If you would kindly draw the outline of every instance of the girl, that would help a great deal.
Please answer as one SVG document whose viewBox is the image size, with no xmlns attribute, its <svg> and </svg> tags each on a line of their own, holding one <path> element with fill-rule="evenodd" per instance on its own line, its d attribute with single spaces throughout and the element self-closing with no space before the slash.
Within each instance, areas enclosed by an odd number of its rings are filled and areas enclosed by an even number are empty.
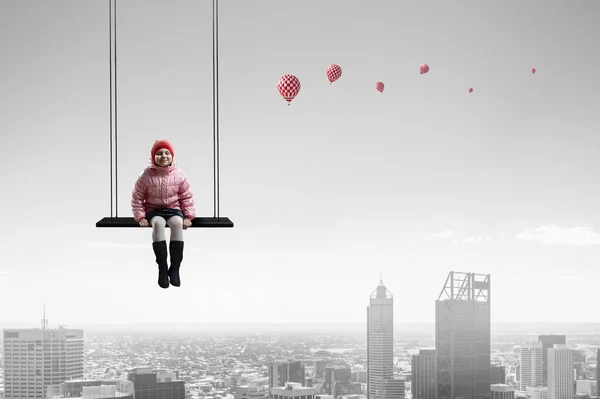
<svg viewBox="0 0 600 399">
<path fill-rule="evenodd" d="M 165 289 L 169 287 L 169 281 L 172 286 L 180 287 L 179 269 L 183 258 L 183 231 L 192 225 L 191 221 L 195 216 L 195 212 L 193 196 L 188 180 L 182 170 L 173 163 L 174 151 L 170 143 L 165 140 L 157 140 L 152 147 L 150 160 L 151 165 L 146 168 L 136 182 L 132 194 L 131 204 L 135 221 L 143 227 L 153 226 L 152 237 L 153 247 L 159 271 L 158 285 Z M 170 269 L 167 260 L 167 245 L 164 231 L 167 224 L 171 228 L 169 249 L 171 261 Z"/>
</svg>

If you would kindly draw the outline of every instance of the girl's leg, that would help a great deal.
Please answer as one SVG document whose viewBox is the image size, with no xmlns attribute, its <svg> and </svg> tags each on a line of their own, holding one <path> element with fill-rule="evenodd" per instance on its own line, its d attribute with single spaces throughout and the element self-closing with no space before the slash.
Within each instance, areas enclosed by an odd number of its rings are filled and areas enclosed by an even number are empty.
<svg viewBox="0 0 600 399">
<path fill-rule="evenodd" d="M 153 229 L 152 234 L 152 241 L 155 242 L 166 241 L 165 234 L 166 220 L 160 216 L 155 216 L 149 221 Z"/>
<path fill-rule="evenodd" d="M 171 285 L 178 287 L 180 286 L 179 268 L 183 259 L 183 248 L 184 244 L 183 239 L 183 219 L 178 216 L 172 216 L 167 222 L 171 230 L 170 237 L 170 243 L 169 247 L 171 258 L 171 266 L 168 271 L 168 273 Z"/>
<path fill-rule="evenodd" d="M 167 223 L 171 230 L 170 237 L 170 241 L 183 241 L 183 219 L 178 216 L 174 216 L 170 218 L 169 219 Z"/>
<path fill-rule="evenodd" d="M 155 216 L 150 221 L 153 230 L 152 234 L 153 248 L 156 258 L 156 263 L 158 264 L 159 272 L 158 283 L 161 288 L 169 288 L 168 271 L 168 259 L 167 261 L 168 251 L 165 236 L 165 231 L 166 221 L 163 217 Z"/>
</svg>

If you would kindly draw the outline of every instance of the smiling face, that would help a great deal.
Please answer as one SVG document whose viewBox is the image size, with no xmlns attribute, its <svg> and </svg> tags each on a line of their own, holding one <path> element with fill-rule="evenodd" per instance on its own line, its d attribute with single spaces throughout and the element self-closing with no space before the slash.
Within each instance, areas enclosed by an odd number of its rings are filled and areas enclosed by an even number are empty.
<svg viewBox="0 0 600 399">
<path fill-rule="evenodd" d="M 160 148 L 155 154 L 154 159 L 155 163 L 157 166 L 166 167 L 172 164 L 172 155 L 169 150 L 168 150 L 164 148 Z"/>
</svg>

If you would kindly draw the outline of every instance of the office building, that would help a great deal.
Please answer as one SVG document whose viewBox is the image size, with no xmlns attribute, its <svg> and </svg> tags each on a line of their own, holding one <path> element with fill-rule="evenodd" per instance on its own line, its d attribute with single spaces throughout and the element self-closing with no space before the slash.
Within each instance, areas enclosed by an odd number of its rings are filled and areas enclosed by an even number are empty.
<svg viewBox="0 0 600 399">
<path fill-rule="evenodd" d="M 134 387 L 133 382 L 121 380 L 72 380 L 61 384 L 48 386 L 47 390 L 46 399 L 74 399 L 78 398 L 85 399 L 95 399 L 99 398 L 104 399 L 134 399 Z"/>
<path fill-rule="evenodd" d="M 367 399 L 397 399 L 396 394 L 400 389 L 399 384 L 392 381 L 394 376 L 393 371 L 393 357 L 394 353 L 393 332 L 393 296 L 380 279 L 380 283 L 372 293 L 370 297 L 370 303 L 367 309 Z"/>
<path fill-rule="evenodd" d="M 568 349 L 565 345 L 554 345 L 554 348 L 548 348 L 548 365 L 547 369 L 548 373 L 548 399 L 572 399 L 575 395 L 575 379 L 573 365 L 573 355 L 572 350 Z"/>
<path fill-rule="evenodd" d="M 412 399 L 435 399 L 435 374 L 436 370 L 435 365 L 435 350 L 429 349 L 421 349 L 418 355 L 413 355 L 411 359 L 411 383 Z"/>
<path fill-rule="evenodd" d="M 489 399 L 491 386 L 490 361 L 491 348 L 490 333 L 490 275 L 485 275 L 470 273 L 450 272 L 442 290 L 436 302 L 436 399 Z"/>
<path fill-rule="evenodd" d="M 543 347 L 541 343 L 532 342 L 523 345 L 520 350 L 520 387 L 522 391 L 525 391 L 527 387 L 538 387 L 543 386 Z"/>
<path fill-rule="evenodd" d="M 515 388 L 513 385 L 503 384 L 491 384 L 491 399 L 515 399 Z"/>
<path fill-rule="evenodd" d="M 53 385 L 58 385 L 68 380 L 83 378 L 84 349 L 83 344 L 83 330 L 77 329 L 47 329 L 45 319 L 41 329 L 4 329 L 5 388 L 5 399 L 42 399 L 46 397 L 46 387 Z"/>
<path fill-rule="evenodd" d="M 134 383 L 135 399 L 185 399 L 185 382 L 179 379 L 178 373 L 172 373 L 161 370 L 155 370 L 149 367 L 137 367 L 129 370 L 128 380 Z"/>
<path fill-rule="evenodd" d="M 543 354 L 542 365 L 543 369 L 542 376 L 542 385 L 547 385 L 548 379 L 548 349 L 552 348 L 556 345 L 566 345 L 566 335 L 539 335 L 538 338 L 538 342 L 542 344 Z"/>
<path fill-rule="evenodd" d="M 282 387 L 274 387 L 270 388 L 271 395 L 271 399 L 315 399 L 315 397 L 318 393 L 318 389 L 311 387 L 303 387 L 302 384 L 294 382 L 288 382 Z"/>
</svg>

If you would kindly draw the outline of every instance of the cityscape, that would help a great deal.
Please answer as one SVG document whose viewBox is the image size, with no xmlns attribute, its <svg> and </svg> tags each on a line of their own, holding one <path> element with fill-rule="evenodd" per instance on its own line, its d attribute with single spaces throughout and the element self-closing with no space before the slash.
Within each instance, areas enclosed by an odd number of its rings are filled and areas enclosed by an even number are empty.
<svg viewBox="0 0 600 399">
<path fill-rule="evenodd" d="M 295 333 L 255 332 L 223 333 L 202 331 L 181 333 L 155 332 L 86 331 L 61 325 L 50 329 L 45 311 L 39 328 L 5 328 L 3 332 L 0 380 L 0 399 L 48 399 L 71 398 L 98 399 L 122 398 L 153 399 L 411 399 L 509 399 L 520 398 L 543 399 L 598 399 L 600 344 L 600 331 L 563 334 L 527 331 L 491 334 L 491 275 L 451 271 L 435 301 L 435 332 L 397 331 L 394 316 L 405 303 L 395 305 L 392 290 L 381 279 L 368 298 L 363 332 Z"/>
</svg>

